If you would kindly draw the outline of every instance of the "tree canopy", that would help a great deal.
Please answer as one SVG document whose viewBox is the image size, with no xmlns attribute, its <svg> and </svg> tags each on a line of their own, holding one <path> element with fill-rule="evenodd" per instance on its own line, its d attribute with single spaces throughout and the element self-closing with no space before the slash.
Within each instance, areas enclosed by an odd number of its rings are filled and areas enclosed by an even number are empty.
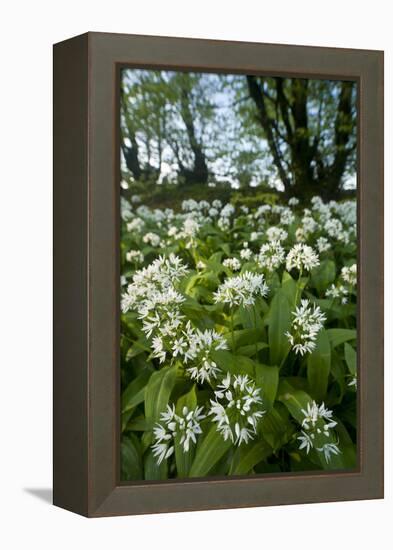
<svg viewBox="0 0 393 550">
<path fill-rule="evenodd" d="M 248 189 L 258 187 L 280 191 L 288 197 L 306 198 L 318 194 L 325 199 L 336 199 L 354 193 L 356 185 L 356 84 L 351 81 L 340 81 L 292 78 L 129 69 L 122 72 L 121 89 L 121 144 L 123 180 L 130 184 L 160 185 L 171 184 L 189 188 L 202 185 L 211 187 L 226 185 L 232 188 Z"/>
</svg>

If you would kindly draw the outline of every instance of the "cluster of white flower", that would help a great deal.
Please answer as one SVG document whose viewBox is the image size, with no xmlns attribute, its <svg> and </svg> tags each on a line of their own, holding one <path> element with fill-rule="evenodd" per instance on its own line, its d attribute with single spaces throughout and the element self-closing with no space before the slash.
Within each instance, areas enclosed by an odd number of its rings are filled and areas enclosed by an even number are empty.
<svg viewBox="0 0 393 550">
<path fill-rule="evenodd" d="M 270 242 L 283 241 L 287 239 L 288 235 L 287 231 L 286 231 L 281 228 L 274 226 L 272 226 L 268 228 L 266 232 L 267 238 Z"/>
<path fill-rule="evenodd" d="M 341 276 L 343 280 L 351 286 L 356 286 L 357 282 L 357 266 L 356 264 L 352 264 L 352 265 L 348 267 L 346 266 L 342 268 L 341 272 Z"/>
<path fill-rule="evenodd" d="M 306 352 L 312 352 L 315 348 L 315 341 L 319 331 L 323 328 L 323 323 L 326 319 L 325 315 L 321 312 L 319 306 L 314 305 L 313 308 L 307 299 L 303 299 L 300 304 L 293 313 L 293 317 L 291 332 L 287 332 L 285 333 L 295 353 L 303 356 Z"/>
<path fill-rule="evenodd" d="M 254 438 L 258 423 L 265 412 L 262 406 L 262 400 L 260 396 L 260 390 L 256 388 L 254 382 L 246 375 L 232 375 L 228 373 L 218 386 L 215 392 L 215 400 L 211 400 L 211 408 L 208 414 L 213 416 L 212 421 L 217 423 L 217 431 L 221 433 L 225 441 L 229 439 L 235 444 L 239 445 L 243 442 L 247 443 Z"/>
<path fill-rule="evenodd" d="M 319 253 L 321 254 L 331 249 L 331 245 L 329 241 L 326 237 L 319 237 L 316 242 L 316 245 Z"/>
<path fill-rule="evenodd" d="M 338 455 L 340 451 L 336 443 L 326 442 L 326 438 L 330 438 L 331 434 L 330 430 L 336 426 L 337 422 L 332 419 L 333 412 L 326 408 L 324 404 L 319 405 L 314 401 L 307 403 L 307 409 L 301 409 L 304 416 L 302 423 L 302 428 L 301 435 L 297 438 L 300 443 L 299 450 L 305 449 L 307 454 L 314 448 L 319 452 L 323 453 L 325 459 L 328 464 L 330 460 L 331 455 Z"/>
<path fill-rule="evenodd" d="M 160 245 L 161 241 L 161 240 L 160 236 L 155 233 L 151 232 L 147 232 L 143 237 L 143 242 L 149 244 L 151 244 L 152 247 L 157 247 Z"/>
<path fill-rule="evenodd" d="M 257 263 L 262 269 L 266 269 L 271 272 L 277 269 L 284 263 L 285 259 L 285 252 L 279 241 L 272 241 L 261 246 L 259 254 L 257 257 Z"/>
<path fill-rule="evenodd" d="M 186 367 L 186 373 L 193 379 L 200 383 L 209 382 L 216 378 L 220 370 L 216 363 L 212 358 L 212 354 L 216 351 L 229 349 L 226 339 L 220 334 L 212 329 L 206 329 L 202 331 L 198 329 L 194 329 L 188 321 L 185 329 L 180 337 L 174 342 L 173 349 L 173 356 L 177 355 L 182 356 Z"/>
<path fill-rule="evenodd" d="M 315 267 L 319 265 L 319 260 L 318 256 L 315 252 L 310 246 L 301 243 L 297 243 L 288 253 L 286 259 L 286 269 L 289 271 L 295 268 L 300 271 L 305 270 L 310 271 Z"/>
<path fill-rule="evenodd" d="M 198 407 L 190 411 L 187 407 L 183 407 L 180 415 L 175 412 L 175 406 L 168 405 L 167 410 L 160 415 L 161 423 L 157 423 L 153 429 L 155 442 L 152 446 L 153 454 L 156 458 L 159 465 L 164 459 L 168 459 L 174 452 L 174 445 L 176 436 L 180 438 L 179 443 L 182 447 L 184 454 L 189 451 L 191 442 L 196 444 L 197 436 L 202 433 L 200 422 L 206 417 L 202 413 L 204 407 Z"/>
<path fill-rule="evenodd" d="M 233 271 L 239 271 L 241 267 L 241 265 L 240 261 L 236 258 L 228 258 L 223 261 L 223 266 L 228 268 L 232 270 Z"/>
<path fill-rule="evenodd" d="M 349 293 L 347 288 L 343 285 L 338 285 L 332 284 L 326 291 L 326 297 L 329 298 L 333 300 L 339 300 L 341 304 L 346 304 L 348 301 L 348 295 Z"/>
<path fill-rule="evenodd" d="M 131 250 L 126 253 L 126 260 L 131 263 L 143 263 L 144 259 L 144 256 L 142 252 L 138 250 Z"/>
<path fill-rule="evenodd" d="M 245 306 L 245 307 L 254 305 L 255 299 L 259 296 L 265 297 L 268 292 L 268 286 L 267 286 L 263 275 L 246 271 L 240 275 L 228 278 L 219 286 L 216 292 L 214 292 L 214 299 L 215 303 L 220 303 L 229 304 L 230 307 L 237 306 Z"/>
</svg>

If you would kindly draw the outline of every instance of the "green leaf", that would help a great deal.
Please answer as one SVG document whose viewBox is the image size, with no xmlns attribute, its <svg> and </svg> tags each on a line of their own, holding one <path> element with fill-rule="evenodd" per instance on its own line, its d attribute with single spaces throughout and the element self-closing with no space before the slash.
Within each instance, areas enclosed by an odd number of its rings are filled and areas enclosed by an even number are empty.
<svg viewBox="0 0 393 550">
<path fill-rule="evenodd" d="M 349 344 L 345 343 L 344 346 L 344 356 L 349 370 L 352 375 L 356 375 L 357 369 L 357 355 L 355 350 Z"/>
<path fill-rule="evenodd" d="M 249 329 L 235 330 L 234 333 L 234 337 L 236 350 L 241 347 L 261 342 L 264 336 L 264 332 L 263 328 L 247 328 Z M 232 333 L 231 332 L 224 334 L 230 347 L 232 345 Z M 269 347 L 266 343 L 264 347 Z"/>
<path fill-rule="evenodd" d="M 270 361 L 272 365 L 280 365 L 286 357 L 290 349 L 290 344 L 285 333 L 290 330 L 291 324 L 291 311 L 288 299 L 284 292 L 279 290 L 273 298 L 269 314 L 269 327 L 268 331 L 270 351 Z"/>
<path fill-rule="evenodd" d="M 163 480 L 168 479 L 168 471 L 167 460 L 162 460 L 161 464 L 157 464 L 157 461 L 150 449 L 145 455 L 144 466 L 144 476 L 145 480 Z"/>
<path fill-rule="evenodd" d="M 239 355 L 235 355 L 230 352 L 222 350 L 218 350 L 211 353 L 212 359 L 216 362 L 220 369 L 225 372 L 229 372 L 233 374 L 246 374 L 254 378 L 254 372 L 255 362 L 248 357 Z"/>
<path fill-rule="evenodd" d="M 265 459 L 272 454 L 272 449 L 268 443 L 262 439 L 251 443 L 247 445 L 243 445 L 238 448 L 235 454 L 229 474 L 230 475 L 242 475 L 250 473 L 254 466 Z"/>
<path fill-rule="evenodd" d="M 335 281 L 336 275 L 336 269 L 335 262 L 331 260 L 323 260 L 317 267 L 312 270 L 310 284 L 315 287 L 320 294 L 324 293 L 330 284 L 331 285 Z"/>
<path fill-rule="evenodd" d="M 301 425 L 304 418 L 304 416 L 302 409 L 307 409 L 307 404 L 312 401 L 311 397 L 307 393 L 302 390 L 295 389 L 294 387 L 285 380 L 281 380 L 279 385 L 278 394 L 278 400 L 282 402 L 288 410 L 292 417 Z"/>
<path fill-rule="evenodd" d="M 331 351 L 329 338 L 325 329 L 321 329 L 317 336 L 315 350 L 307 357 L 307 376 L 309 384 L 310 393 L 315 400 L 319 402 L 325 399 L 328 386 L 328 380 L 330 372 L 331 362 Z"/>
<path fill-rule="evenodd" d="M 290 304 L 295 304 L 295 299 L 297 291 L 297 286 L 296 282 L 288 272 L 284 271 L 282 277 L 282 291 L 287 297 Z"/>
<path fill-rule="evenodd" d="M 210 471 L 229 449 L 231 446 L 231 442 L 229 439 L 225 441 L 220 433 L 216 431 L 216 426 L 212 425 L 206 436 L 197 448 L 196 455 L 189 473 L 189 477 L 201 477 L 207 475 Z"/>
<path fill-rule="evenodd" d="M 122 413 L 126 412 L 133 408 L 139 404 L 144 401 L 145 388 L 148 381 L 154 369 L 151 367 L 146 367 L 127 387 L 124 391 L 122 395 L 121 402 L 121 407 Z"/>
<path fill-rule="evenodd" d="M 171 367 L 165 367 L 160 370 L 153 373 L 150 378 L 146 388 L 145 399 L 145 413 L 146 421 L 153 423 L 159 420 L 160 413 L 164 411 L 169 401 L 170 396 L 175 384 L 177 370 L 176 365 Z"/>
<path fill-rule="evenodd" d="M 124 480 L 137 480 L 142 479 L 143 475 L 142 461 L 141 458 L 139 441 L 132 433 L 128 436 L 123 438 L 121 444 L 121 478 Z"/>
<path fill-rule="evenodd" d="M 279 368 L 276 366 L 270 366 L 261 364 L 257 364 L 255 370 L 255 377 L 257 386 L 261 388 L 263 396 L 263 404 L 265 409 L 268 410 L 273 406 L 276 396 L 278 387 L 279 377 Z"/>
<path fill-rule="evenodd" d="M 276 451 L 288 442 L 294 431 L 294 427 L 287 410 L 282 404 L 276 402 L 273 408 L 264 415 L 259 424 L 258 431 L 268 443 L 274 451 Z"/>
<path fill-rule="evenodd" d="M 331 343 L 332 348 L 334 348 L 345 342 L 347 342 L 356 339 L 357 333 L 356 329 L 343 329 L 337 328 L 339 329 L 326 329 Z"/>
</svg>

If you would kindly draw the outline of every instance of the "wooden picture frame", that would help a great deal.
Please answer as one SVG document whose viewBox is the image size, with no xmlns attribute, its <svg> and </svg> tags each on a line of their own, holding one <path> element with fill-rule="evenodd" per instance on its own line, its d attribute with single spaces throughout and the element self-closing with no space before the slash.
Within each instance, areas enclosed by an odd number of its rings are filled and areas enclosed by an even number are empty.
<svg viewBox="0 0 393 550">
<path fill-rule="evenodd" d="M 89 517 L 363 499 L 383 498 L 383 52 L 373 51 L 98 33 L 88 33 L 54 45 L 54 420 L 54 504 Z M 358 169 L 359 331 L 359 352 L 358 469 L 354 471 L 269 475 L 250 477 L 207 478 L 150 482 L 121 483 L 119 472 L 119 206 L 119 69 L 125 65 L 144 68 L 195 69 L 209 71 L 355 80 L 359 85 Z"/>
</svg>

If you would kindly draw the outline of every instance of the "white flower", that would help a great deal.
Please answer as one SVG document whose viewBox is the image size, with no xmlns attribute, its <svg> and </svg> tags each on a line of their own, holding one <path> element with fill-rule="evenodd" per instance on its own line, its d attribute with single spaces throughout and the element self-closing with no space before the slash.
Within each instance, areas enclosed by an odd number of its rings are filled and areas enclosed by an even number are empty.
<svg viewBox="0 0 393 550">
<path fill-rule="evenodd" d="M 191 237 L 195 237 L 199 230 L 199 226 L 198 222 L 194 220 L 195 219 L 189 217 L 184 221 L 183 228 L 183 232 L 185 236 Z"/>
<path fill-rule="evenodd" d="M 275 226 L 272 226 L 268 228 L 266 232 L 268 240 L 271 242 L 277 241 L 281 241 L 285 240 L 288 236 L 288 233 L 284 230 L 280 228 Z"/>
<path fill-rule="evenodd" d="M 201 260 L 199 260 L 196 265 L 196 268 L 199 270 L 205 269 L 206 268 L 206 264 Z"/>
<path fill-rule="evenodd" d="M 247 261 L 252 257 L 252 250 L 247 247 L 245 247 L 240 251 L 240 255 L 241 259 L 243 259 Z"/>
<path fill-rule="evenodd" d="M 320 307 L 315 305 L 312 309 L 310 302 L 305 298 L 292 314 L 294 317 L 292 324 L 291 332 L 287 332 L 285 333 L 295 353 L 299 353 L 303 356 L 306 352 L 312 352 L 315 348 L 315 341 L 318 333 L 323 326 L 323 323 L 326 319 L 325 315 L 321 312 Z"/>
<path fill-rule="evenodd" d="M 151 244 L 151 246 L 156 247 L 158 247 L 160 244 L 161 240 L 159 236 L 160 235 L 154 234 L 156 233 L 148 232 L 150 233 L 146 233 L 143 237 L 143 242 Z"/>
<path fill-rule="evenodd" d="M 230 229 L 230 222 L 229 218 L 225 217 L 220 217 L 217 222 L 218 227 L 223 231 L 226 231 Z"/>
<path fill-rule="evenodd" d="M 254 382 L 246 375 L 232 375 L 228 373 L 218 386 L 215 392 L 215 400 L 211 400 L 211 408 L 208 414 L 213 416 L 212 421 L 217 424 L 217 430 L 223 437 L 225 441 L 229 439 L 235 444 L 240 445 L 242 442 L 247 443 L 254 438 L 260 418 L 264 415 L 265 411 L 262 407 L 262 400 L 260 396 L 260 390 L 256 388 Z"/>
<path fill-rule="evenodd" d="M 226 267 L 230 268 L 232 271 L 236 271 L 240 270 L 241 266 L 241 265 L 240 261 L 236 258 L 228 258 L 223 261 L 223 266 Z"/>
<path fill-rule="evenodd" d="M 287 255 L 286 262 L 286 267 L 289 272 L 292 268 L 296 268 L 299 270 L 305 270 L 309 271 L 315 267 L 319 265 L 319 259 L 317 255 L 311 247 L 302 243 L 298 243 L 291 249 Z"/>
<path fill-rule="evenodd" d="M 319 452 L 323 453 L 326 462 L 328 463 L 332 454 L 337 455 L 340 451 L 336 443 L 325 440 L 331 437 L 330 430 L 334 428 L 337 424 L 332 418 L 333 412 L 325 407 L 323 402 L 320 406 L 314 401 L 307 403 L 307 409 L 300 410 L 304 416 L 301 433 L 297 438 L 300 441 L 299 450 L 305 449 L 307 454 L 314 448 Z"/>
<path fill-rule="evenodd" d="M 131 263 L 133 262 L 138 263 L 143 263 L 144 259 L 144 256 L 142 252 L 138 250 L 130 250 L 130 251 L 126 253 L 126 260 Z"/>
<path fill-rule="evenodd" d="M 258 240 L 260 236 L 260 234 L 261 233 L 253 231 L 255 232 L 251 232 L 250 237 L 250 239 L 252 242 Z"/>
<path fill-rule="evenodd" d="M 215 303 L 228 303 L 231 307 L 243 305 L 244 306 L 252 306 L 255 302 L 256 296 L 266 296 L 268 292 L 268 287 L 265 282 L 263 275 L 255 274 L 247 271 L 242 274 L 235 277 L 227 278 L 224 283 L 222 283 L 214 294 L 214 299 Z"/>
<path fill-rule="evenodd" d="M 349 293 L 347 288 L 342 285 L 337 285 L 332 284 L 326 291 L 326 297 L 334 300 L 335 299 L 339 299 L 341 303 L 342 304 L 346 304 L 348 301 L 348 295 Z"/>
<path fill-rule="evenodd" d="M 300 201 L 295 197 L 291 197 L 288 201 L 288 205 L 290 206 L 294 206 L 298 205 Z"/>
<path fill-rule="evenodd" d="M 316 447 L 316 450 L 323 453 L 325 459 L 328 464 L 329 464 L 331 455 L 337 455 L 341 453 L 341 452 L 336 444 L 332 443 L 326 443 L 321 447 Z"/>
<path fill-rule="evenodd" d="M 356 263 L 348 267 L 346 266 L 342 268 L 341 272 L 341 276 L 343 280 L 347 283 L 352 286 L 356 286 L 357 282 L 357 267 Z"/>
<path fill-rule="evenodd" d="M 187 407 L 183 407 L 181 414 L 176 414 L 174 405 L 167 405 L 167 410 L 160 415 L 161 424 L 157 423 L 153 429 L 155 442 L 152 446 L 153 455 L 157 458 L 157 463 L 160 464 L 163 460 L 168 458 L 173 454 L 175 437 L 180 436 L 179 442 L 183 449 L 184 454 L 188 452 L 190 447 L 190 442 L 196 443 L 196 436 L 202 433 L 200 422 L 206 416 L 202 414 L 203 406 L 190 411 Z"/>
<path fill-rule="evenodd" d="M 127 231 L 130 232 L 135 232 L 140 233 L 145 225 L 145 224 L 144 220 L 138 217 L 137 217 L 130 221 L 127 225 Z"/>
<path fill-rule="evenodd" d="M 354 387 L 356 391 L 357 387 L 357 376 L 356 374 L 352 376 L 350 382 L 348 383 L 348 387 Z"/>
<path fill-rule="evenodd" d="M 198 328 L 195 332 L 188 323 L 186 331 L 187 337 L 187 348 L 184 353 L 184 362 L 189 365 L 186 370 L 190 377 L 200 383 L 211 382 L 221 371 L 211 356 L 214 351 L 229 349 L 225 338 L 214 330 L 208 329 L 201 331 Z"/>
<path fill-rule="evenodd" d="M 277 269 L 284 262 L 285 258 L 285 252 L 279 241 L 273 241 L 273 242 L 262 245 L 259 254 L 257 258 L 257 263 L 261 268 L 265 268 L 269 271 L 273 271 Z"/>
<path fill-rule="evenodd" d="M 317 248 L 319 253 L 322 253 L 330 249 L 331 247 L 331 245 L 329 241 L 325 237 L 321 237 L 317 239 L 316 244 Z"/>
</svg>

